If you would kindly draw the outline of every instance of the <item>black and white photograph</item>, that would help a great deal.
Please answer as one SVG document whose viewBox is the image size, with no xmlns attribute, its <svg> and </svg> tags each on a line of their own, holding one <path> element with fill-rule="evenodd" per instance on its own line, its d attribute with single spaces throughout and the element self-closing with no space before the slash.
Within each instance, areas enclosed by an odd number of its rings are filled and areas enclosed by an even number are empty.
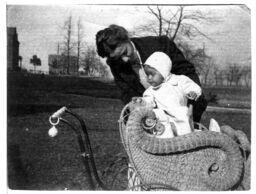
<svg viewBox="0 0 256 194">
<path fill-rule="evenodd" d="M 5 3 L 6 23 L 4 28 L 6 39 L 6 110 L 6 153 L 6 190 L 11 191 L 241 191 L 250 191 L 252 187 L 251 178 L 251 140 L 252 88 L 251 7 L 246 4 L 178 4 L 167 3 L 137 4 L 91 4 L 85 3 L 61 4 L 25 4 Z"/>
</svg>

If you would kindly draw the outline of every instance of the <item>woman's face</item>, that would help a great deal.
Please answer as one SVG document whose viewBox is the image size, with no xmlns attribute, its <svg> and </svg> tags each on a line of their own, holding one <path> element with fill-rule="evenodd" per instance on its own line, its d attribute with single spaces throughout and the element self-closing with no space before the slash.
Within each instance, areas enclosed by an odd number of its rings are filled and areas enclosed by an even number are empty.
<svg viewBox="0 0 256 194">
<path fill-rule="evenodd" d="M 109 58 L 116 59 L 114 60 L 120 59 L 124 62 L 126 63 L 129 62 L 133 63 L 134 62 L 137 60 L 137 57 L 134 51 L 134 49 L 131 43 L 129 42 L 125 42 L 120 44 L 114 49 L 107 49 L 107 50 L 109 54 Z"/>
<path fill-rule="evenodd" d="M 156 87 L 163 83 L 164 79 L 162 75 L 154 68 L 151 67 L 147 65 L 145 65 L 144 68 L 144 70 L 147 76 L 147 80 L 150 85 L 154 87 Z"/>
</svg>

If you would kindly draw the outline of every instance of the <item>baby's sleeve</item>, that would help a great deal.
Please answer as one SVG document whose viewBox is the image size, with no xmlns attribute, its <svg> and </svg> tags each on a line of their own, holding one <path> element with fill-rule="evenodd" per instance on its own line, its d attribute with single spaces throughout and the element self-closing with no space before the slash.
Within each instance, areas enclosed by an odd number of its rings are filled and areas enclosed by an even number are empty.
<svg viewBox="0 0 256 194">
<path fill-rule="evenodd" d="M 154 98 L 154 96 L 151 91 L 152 90 L 148 89 L 143 93 L 143 99 L 147 106 L 155 107 L 156 105 Z"/>
<path fill-rule="evenodd" d="M 187 95 L 191 92 L 195 92 L 196 93 L 198 97 L 202 94 L 202 90 L 201 87 L 188 77 L 183 75 L 181 75 L 181 77 L 179 81 L 182 84 L 180 84 L 185 95 Z"/>
</svg>

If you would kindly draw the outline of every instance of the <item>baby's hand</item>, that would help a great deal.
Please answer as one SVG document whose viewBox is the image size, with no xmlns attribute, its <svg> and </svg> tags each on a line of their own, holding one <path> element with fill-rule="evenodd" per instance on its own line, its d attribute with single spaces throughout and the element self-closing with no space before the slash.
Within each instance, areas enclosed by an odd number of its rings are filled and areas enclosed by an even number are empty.
<svg viewBox="0 0 256 194">
<path fill-rule="evenodd" d="M 142 103 L 143 101 L 142 97 L 132 97 L 132 102 L 135 103 Z"/>
<path fill-rule="evenodd" d="M 140 107 L 144 107 L 146 104 L 142 97 L 132 97 L 132 99 L 130 103 L 129 102 L 129 107 L 131 111 L 135 109 Z"/>
<path fill-rule="evenodd" d="M 188 93 L 186 97 L 189 99 L 197 101 L 196 100 L 200 97 L 194 92 L 192 91 Z"/>
</svg>

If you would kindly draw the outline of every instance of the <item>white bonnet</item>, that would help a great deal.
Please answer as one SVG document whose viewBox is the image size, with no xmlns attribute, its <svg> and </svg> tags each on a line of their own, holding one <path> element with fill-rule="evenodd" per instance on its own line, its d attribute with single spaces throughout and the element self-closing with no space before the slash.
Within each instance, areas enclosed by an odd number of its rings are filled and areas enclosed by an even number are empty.
<svg viewBox="0 0 256 194">
<path fill-rule="evenodd" d="M 172 66 L 172 62 L 168 55 L 162 52 L 155 52 L 149 56 L 144 64 L 154 68 L 162 75 L 165 80 L 170 73 Z"/>
</svg>

